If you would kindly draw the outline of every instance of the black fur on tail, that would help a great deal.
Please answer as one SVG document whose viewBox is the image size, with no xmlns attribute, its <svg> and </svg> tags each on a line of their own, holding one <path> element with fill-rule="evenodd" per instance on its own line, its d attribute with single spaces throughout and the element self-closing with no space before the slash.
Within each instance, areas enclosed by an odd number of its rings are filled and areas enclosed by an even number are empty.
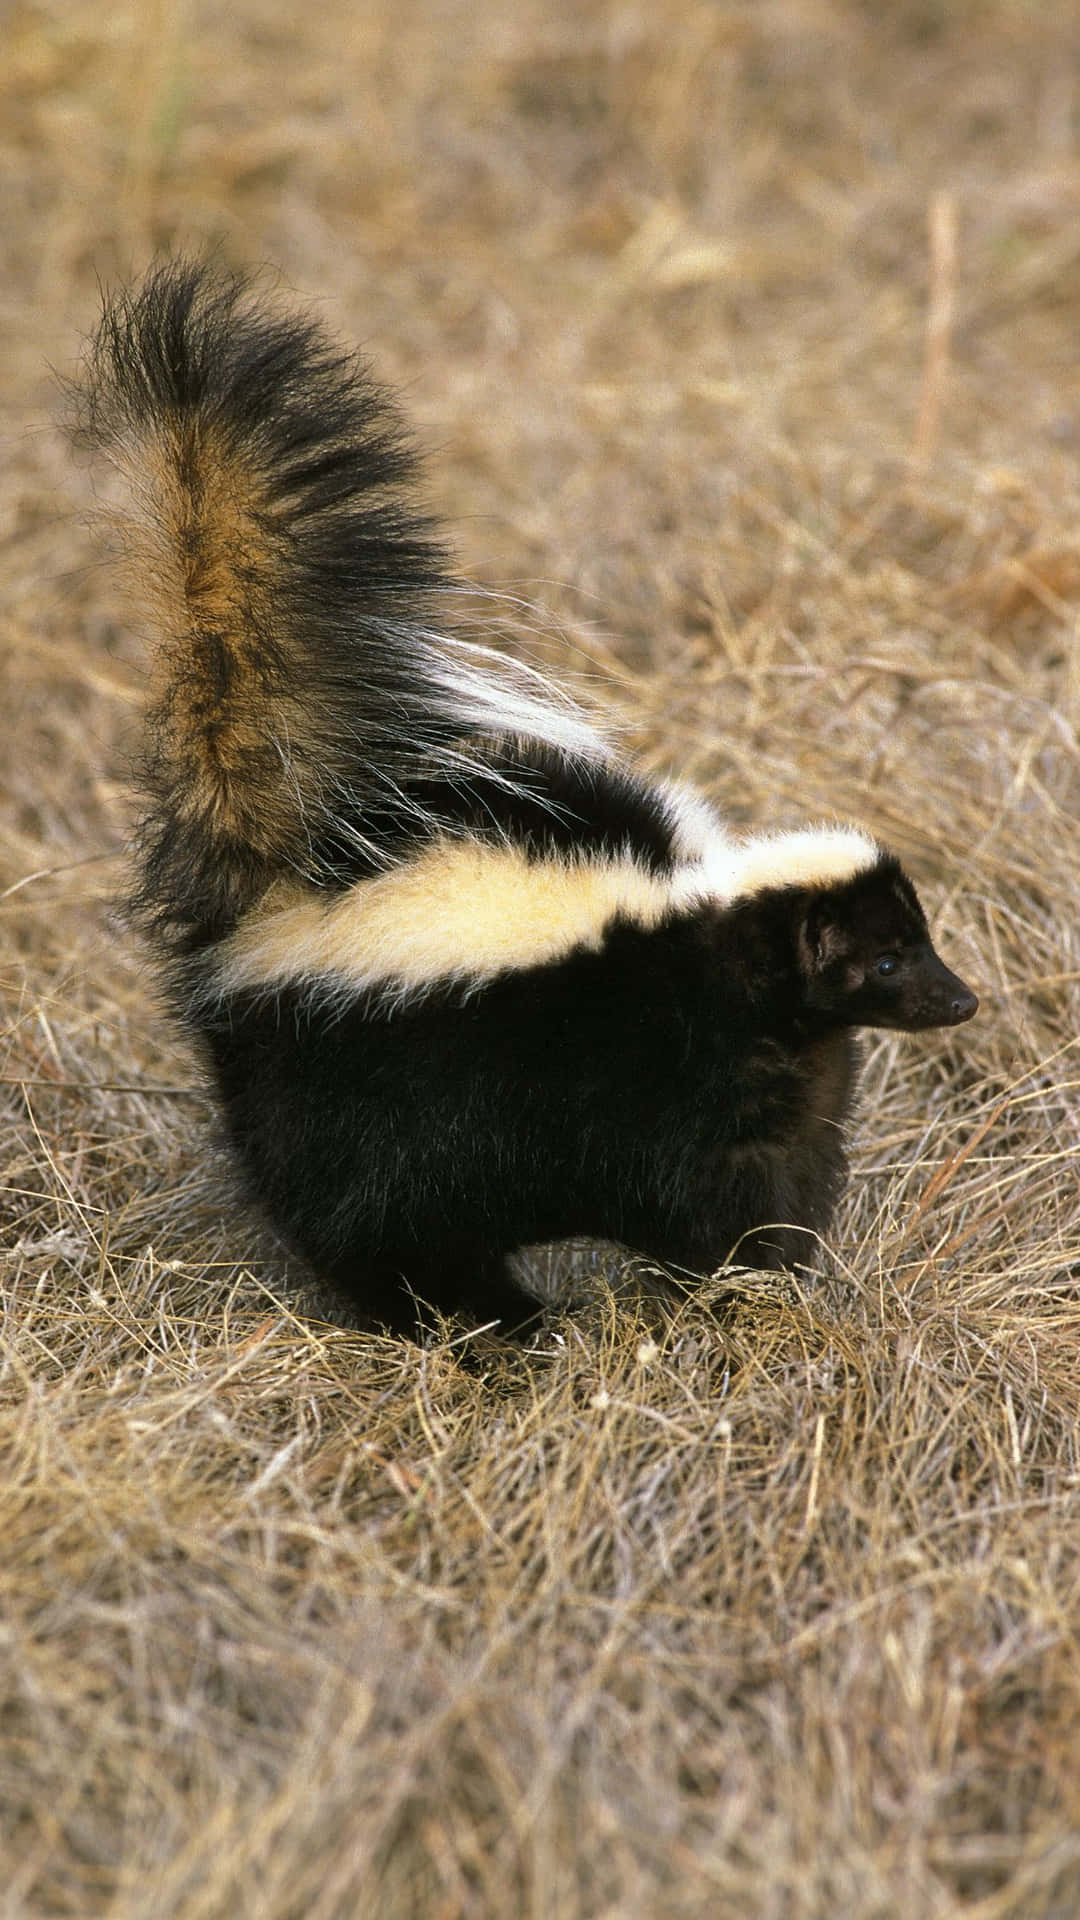
<svg viewBox="0 0 1080 1920">
<path fill-rule="evenodd" d="M 242 278 L 215 266 L 179 261 L 160 266 L 137 289 L 110 297 L 78 382 L 76 433 L 82 444 L 108 454 L 130 483 L 123 537 L 141 601 L 151 594 L 160 659 L 140 780 L 147 797 L 136 907 L 174 952 L 220 937 L 274 877 L 286 871 L 323 885 L 334 878 L 325 851 L 346 790 L 356 819 L 367 803 L 386 821 L 415 769 L 462 730 L 452 691 L 431 663 L 428 627 L 438 593 L 450 584 L 440 543 L 407 496 L 416 463 L 390 403 L 357 360 L 333 348 L 310 318 L 278 315 Z"/>
</svg>

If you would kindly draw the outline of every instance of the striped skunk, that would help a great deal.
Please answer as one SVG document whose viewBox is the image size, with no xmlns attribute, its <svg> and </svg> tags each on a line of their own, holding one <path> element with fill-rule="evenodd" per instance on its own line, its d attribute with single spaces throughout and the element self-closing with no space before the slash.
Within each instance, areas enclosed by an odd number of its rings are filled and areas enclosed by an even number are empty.
<svg viewBox="0 0 1080 1920">
<path fill-rule="evenodd" d="M 844 1125 L 852 1099 L 857 1027 L 924 1029 L 968 1020 L 977 999 L 934 953 L 918 898 L 895 857 L 855 827 L 827 827 L 739 840 L 690 791 L 638 778 L 572 703 L 502 656 L 470 644 L 445 613 L 456 587 L 437 535 L 409 498 L 416 462 L 385 394 L 308 319 L 269 311 L 248 282 L 202 263 L 173 262 L 108 301 L 79 382 L 78 437 L 122 468 L 130 488 L 124 540 L 157 635 L 132 907 L 151 934 L 174 1008 L 208 1059 L 233 1150 L 252 1195 L 285 1239 L 370 1322 L 412 1333 L 434 1308 L 518 1328 L 539 1311 L 509 1259 L 520 1246 L 583 1236 L 620 1242 L 681 1274 L 705 1275 L 729 1259 L 770 1268 L 804 1261 L 828 1225 L 845 1177 Z"/>
</svg>

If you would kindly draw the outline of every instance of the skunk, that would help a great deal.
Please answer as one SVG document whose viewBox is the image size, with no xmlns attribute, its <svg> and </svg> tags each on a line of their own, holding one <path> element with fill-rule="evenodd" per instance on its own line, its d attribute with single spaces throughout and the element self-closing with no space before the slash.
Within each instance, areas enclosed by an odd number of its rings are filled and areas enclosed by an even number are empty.
<svg viewBox="0 0 1080 1920">
<path fill-rule="evenodd" d="M 842 1190 L 858 1027 L 921 1029 L 967 1021 L 977 998 L 935 954 L 915 891 L 894 856 L 857 828 L 833 825 L 739 840 L 692 791 L 636 776 L 577 707 L 510 660 L 470 643 L 448 612 L 457 588 L 437 533 L 412 500 L 416 461 L 386 394 L 307 317 L 278 313 L 243 276 L 179 260 L 108 300 L 79 382 L 78 434 L 124 472 L 126 551 L 156 636 L 132 909 L 149 931 L 176 1014 L 202 1046 L 245 1184 L 282 1236 L 371 1323 L 413 1333 L 435 1309 L 520 1328 L 539 1312 L 511 1259 L 525 1245 L 585 1236 L 622 1243 L 679 1275 L 707 1275 L 729 1260 L 772 1268 L 808 1260 Z"/>
</svg>

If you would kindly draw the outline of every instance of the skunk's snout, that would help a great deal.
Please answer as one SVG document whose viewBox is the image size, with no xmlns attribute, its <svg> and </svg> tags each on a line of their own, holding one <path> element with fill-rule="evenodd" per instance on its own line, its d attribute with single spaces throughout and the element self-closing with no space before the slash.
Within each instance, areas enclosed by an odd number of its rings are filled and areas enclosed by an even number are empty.
<svg viewBox="0 0 1080 1920">
<path fill-rule="evenodd" d="M 972 1018 L 979 1008 L 978 996 L 957 977 L 954 990 L 950 1002 L 951 1024 L 960 1024 Z"/>
</svg>

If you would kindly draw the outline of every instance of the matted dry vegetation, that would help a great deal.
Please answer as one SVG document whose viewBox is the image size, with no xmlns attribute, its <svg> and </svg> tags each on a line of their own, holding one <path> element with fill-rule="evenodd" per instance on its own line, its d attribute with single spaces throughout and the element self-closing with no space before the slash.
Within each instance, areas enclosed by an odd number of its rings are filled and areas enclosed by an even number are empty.
<svg viewBox="0 0 1080 1920">
<path fill-rule="evenodd" d="M 5 1915 L 159 1917 L 735 1916 L 1069 1920 L 1080 1910 L 1080 645 L 1080 141 L 1076 9 L 1022 0 L 665 0 L 392 0 L 130 5 L 31 0 L 6 13 L 0 156 L 6 472 L 3 481 L 3 1301 L 0 1508 L 0 1851 Z M 129 804 L 121 779 L 143 668 L 82 515 L 90 489 L 64 449 L 47 362 L 69 369 L 106 281 L 165 247 L 211 242 L 240 263 L 270 262 L 404 389 L 467 572 L 519 599 L 490 619 L 616 709 L 647 762 L 699 778 L 737 820 L 782 823 L 827 810 L 857 817 L 899 847 L 932 905 L 941 948 L 983 995 L 973 1028 L 868 1046 L 852 1191 L 815 1289 L 753 1277 L 663 1323 L 603 1256 L 579 1261 L 580 1300 L 519 1357 L 477 1340 L 419 1350 L 324 1324 L 228 1196 L 195 1066 L 160 1015 L 133 941 L 111 918 Z"/>
</svg>

